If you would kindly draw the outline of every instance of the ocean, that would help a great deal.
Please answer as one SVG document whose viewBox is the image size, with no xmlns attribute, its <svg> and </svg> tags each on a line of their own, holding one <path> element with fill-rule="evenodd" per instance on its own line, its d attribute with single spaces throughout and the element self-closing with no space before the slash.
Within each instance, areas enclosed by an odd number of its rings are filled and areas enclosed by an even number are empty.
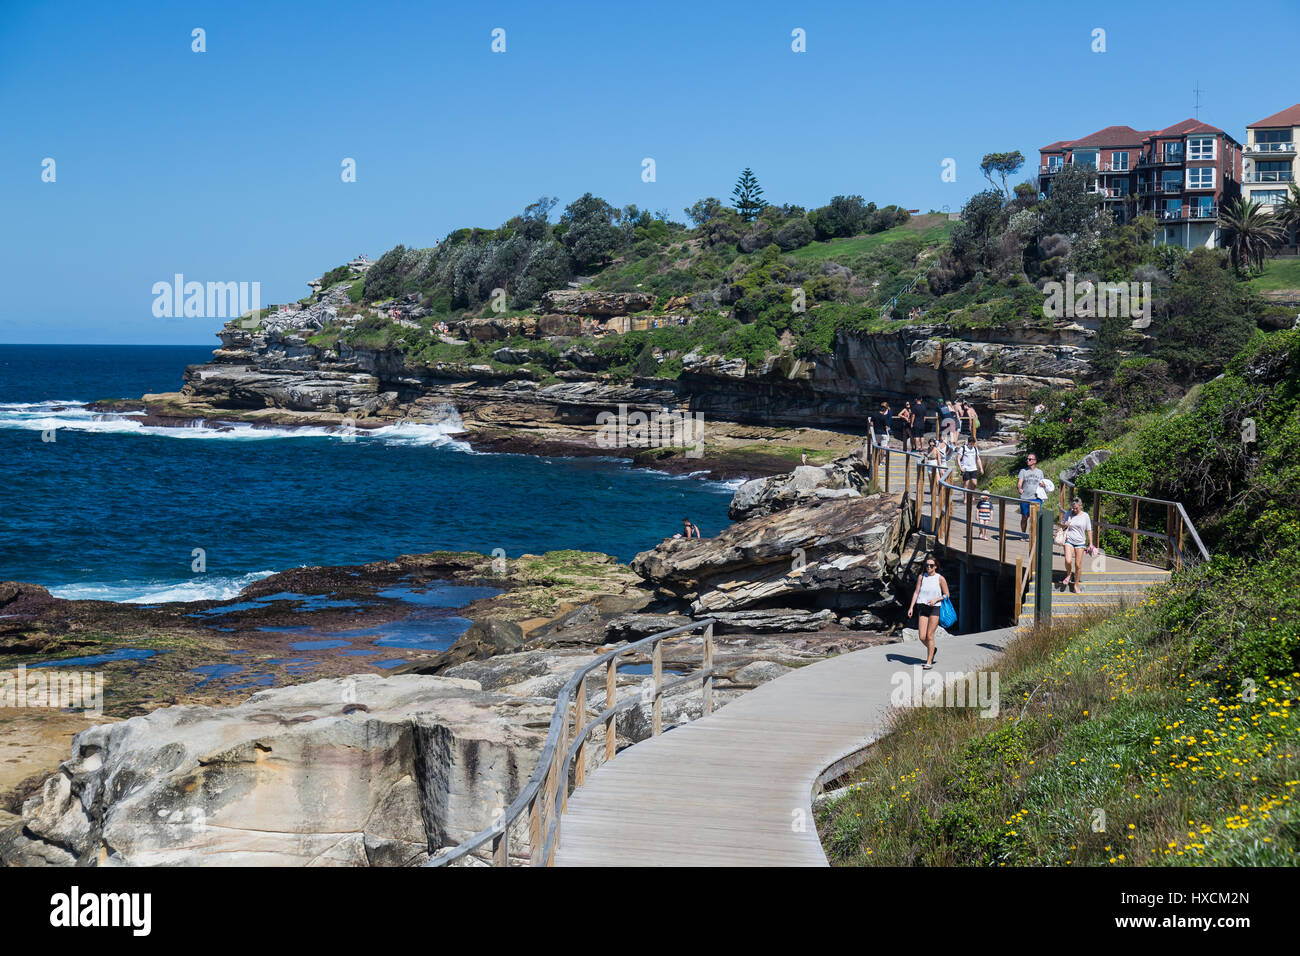
<svg viewBox="0 0 1300 956">
<path fill-rule="evenodd" d="M 653 472 L 605 458 L 565 459 L 475 452 L 456 437 L 456 423 L 393 426 L 347 439 L 328 429 L 216 429 L 213 422 L 186 428 L 145 427 L 127 417 L 89 412 L 86 403 L 179 389 L 184 366 L 210 360 L 208 347 L 0 345 L 0 579 L 42 584 L 57 596 L 143 603 L 233 598 L 250 582 L 291 567 L 356 564 L 434 550 L 504 551 L 508 557 L 559 549 L 599 550 L 625 560 L 680 530 L 682 517 L 690 516 L 708 537 L 727 525 L 727 506 L 736 484 Z"/>
</svg>

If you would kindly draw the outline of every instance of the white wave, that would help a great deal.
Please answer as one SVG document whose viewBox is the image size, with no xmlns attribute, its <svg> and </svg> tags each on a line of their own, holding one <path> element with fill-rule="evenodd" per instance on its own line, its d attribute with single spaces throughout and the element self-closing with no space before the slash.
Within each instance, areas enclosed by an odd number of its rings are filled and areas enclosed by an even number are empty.
<svg viewBox="0 0 1300 956">
<path fill-rule="evenodd" d="M 42 402 L 38 403 L 0 403 L 0 427 L 33 431 L 60 430 L 101 434 L 132 434 L 179 439 L 218 440 L 267 440 L 289 438 L 327 438 L 344 441 L 375 440 L 404 445 L 446 445 L 468 451 L 468 445 L 450 440 L 448 436 L 464 431 L 458 415 L 453 411 L 435 422 L 408 421 L 372 429 L 337 426 L 256 426 L 248 423 L 200 420 L 174 426 L 145 425 L 138 417 L 144 412 L 124 413 L 106 413 L 88 409 L 82 402 Z"/>
<path fill-rule="evenodd" d="M 275 571 L 259 571 L 236 577 L 200 576 L 178 583 L 149 582 L 145 583 L 90 583 L 55 586 L 48 589 L 53 596 L 69 600 L 95 600 L 134 604 L 146 604 L 216 600 L 227 600 L 237 597 L 249 584 L 273 575 Z"/>
<path fill-rule="evenodd" d="M 414 445 L 437 445 L 448 444 L 467 451 L 469 447 L 468 443 L 453 441 L 450 436 L 464 431 L 458 417 L 454 420 L 434 423 L 410 422 L 401 422 L 373 429 L 358 430 L 356 434 L 357 438 L 367 438 L 378 439 L 391 444 Z"/>
</svg>

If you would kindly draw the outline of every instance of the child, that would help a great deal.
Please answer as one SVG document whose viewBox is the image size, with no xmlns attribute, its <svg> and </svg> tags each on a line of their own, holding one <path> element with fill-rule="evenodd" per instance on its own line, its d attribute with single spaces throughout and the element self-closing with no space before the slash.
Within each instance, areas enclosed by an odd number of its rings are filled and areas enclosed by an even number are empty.
<svg viewBox="0 0 1300 956">
<path fill-rule="evenodd" d="M 987 533 L 992 513 L 992 505 L 989 493 L 983 493 L 977 505 L 977 523 L 980 528 L 978 538 L 982 540 L 989 538 Z"/>
</svg>

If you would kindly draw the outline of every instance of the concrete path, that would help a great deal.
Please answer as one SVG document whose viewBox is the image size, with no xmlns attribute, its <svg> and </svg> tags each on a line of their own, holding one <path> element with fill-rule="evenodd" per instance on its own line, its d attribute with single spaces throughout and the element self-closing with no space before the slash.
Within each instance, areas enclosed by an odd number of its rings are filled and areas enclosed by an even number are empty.
<svg viewBox="0 0 1300 956">
<path fill-rule="evenodd" d="M 910 682 L 924 660 L 924 648 L 915 641 L 863 649 L 797 669 L 749 692 L 707 717 L 678 727 L 631 747 L 593 772 L 584 786 L 569 797 L 555 863 L 560 866 L 681 865 L 827 865 L 812 816 L 812 788 L 824 768 L 875 740 L 886 729 L 897 674 Z M 1017 631 L 1009 628 L 942 640 L 933 674 L 965 673 L 991 661 Z"/>
</svg>

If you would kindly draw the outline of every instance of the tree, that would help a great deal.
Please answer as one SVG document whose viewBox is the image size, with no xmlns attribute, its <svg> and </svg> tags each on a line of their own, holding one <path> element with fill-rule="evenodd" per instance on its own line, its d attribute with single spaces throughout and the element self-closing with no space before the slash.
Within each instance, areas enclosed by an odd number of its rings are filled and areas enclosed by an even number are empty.
<svg viewBox="0 0 1300 956">
<path fill-rule="evenodd" d="M 954 256 L 976 270 L 991 266 L 991 250 L 993 237 L 1000 235 L 1005 225 L 1003 196 L 997 189 L 981 191 L 970 198 L 963 208 L 960 221 L 953 230 L 951 238 L 951 247 Z"/>
<path fill-rule="evenodd" d="M 1300 231 L 1300 187 L 1293 183 L 1289 185 L 1288 191 L 1283 203 L 1275 211 L 1281 221 L 1289 232 L 1291 245 L 1296 243 L 1297 235 Z"/>
<path fill-rule="evenodd" d="M 1256 327 L 1248 292 L 1230 271 L 1228 258 L 1222 251 L 1198 247 L 1189 254 L 1163 302 L 1158 319 L 1148 333 L 1151 356 L 1166 361 L 1176 380 L 1184 382 L 1209 378 L 1221 371 L 1225 363 L 1245 345 Z"/>
<path fill-rule="evenodd" d="M 1095 179 L 1095 171 L 1088 167 L 1066 164 L 1054 179 L 1048 198 L 1039 204 L 1041 211 L 1041 234 L 1059 233 L 1069 237 L 1073 241 L 1078 238 L 1104 229 L 1109 218 L 1098 216 L 1102 202 L 1101 196 L 1089 191 Z"/>
<path fill-rule="evenodd" d="M 1239 199 L 1223 208 L 1217 223 L 1224 231 L 1224 242 L 1230 253 L 1233 265 L 1239 272 L 1260 269 L 1282 237 L 1282 226 L 1278 218 L 1265 211 L 1262 205 L 1256 202 Z"/>
<path fill-rule="evenodd" d="M 733 191 L 734 207 L 743 220 L 747 222 L 754 220 L 768 203 L 761 198 L 763 190 L 750 168 L 746 167 L 738 179 Z"/>
<path fill-rule="evenodd" d="M 1008 176 L 1013 175 L 1023 167 L 1025 159 L 1022 153 L 1018 150 L 1009 152 L 997 152 L 985 154 L 980 165 L 981 170 L 992 186 L 997 187 L 991 175 L 996 172 L 1000 175 L 1003 193 L 1009 202 L 1013 195 L 1007 184 Z"/>
<path fill-rule="evenodd" d="M 871 217 L 876 211 L 875 203 L 868 204 L 859 195 L 833 197 L 829 205 L 815 209 L 807 218 L 816 231 L 818 239 L 825 239 L 854 236 L 866 231 Z"/>
<path fill-rule="evenodd" d="M 519 228 L 522 235 L 531 240 L 539 240 L 545 238 L 548 228 L 548 217 L 551 210 L 558 203 L 558 199 L 551 197 L 542 197 L 525 207 Z"/>
<path fill-rule="evenodd" d="M 561 218 L 561 223 L 566 227 L 561 239 L 573 260 L 574 265 L 581 269 L 605 264 L 611 259 L 624 240 L 624 232 L 614 223 L 619 217 L 619 211 L 603 199 L 587 193 L 567 206 Z"/>
<path fill-rule="evenodd" d="M 723 213 L 725 206 L 718 198 L 709 197 L 698 201 L 691 206 L 684 209 L 685 214 L 692 224 L 698 227 L 713 219 L 717 218 Z"/>
</svg>

